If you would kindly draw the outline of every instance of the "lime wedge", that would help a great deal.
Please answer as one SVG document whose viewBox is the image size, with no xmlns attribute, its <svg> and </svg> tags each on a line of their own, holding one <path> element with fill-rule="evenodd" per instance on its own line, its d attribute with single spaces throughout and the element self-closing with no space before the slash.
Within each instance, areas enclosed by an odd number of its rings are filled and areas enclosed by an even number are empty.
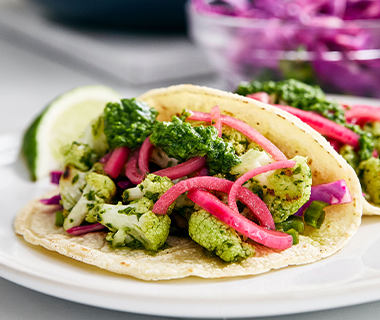
<svg viewBox="0 0 380 320">
<path fill-rule="evenodd" d="M 21 152 L 26 161 L 31 177 L 34 181 L 47 176 L 53 170 L 59 169 L 63 161 L 60 151 L 61 147 L 77 139 L 91 121 L 99 116 L 108 102 L 117 102 L 121 98 L 120 94 L 108 87 L 98 85 L 92 86 L 78 87 L 59 96 L 47 105 L 40 115 L 36 118 L 24 134 Z"/>
</svg>

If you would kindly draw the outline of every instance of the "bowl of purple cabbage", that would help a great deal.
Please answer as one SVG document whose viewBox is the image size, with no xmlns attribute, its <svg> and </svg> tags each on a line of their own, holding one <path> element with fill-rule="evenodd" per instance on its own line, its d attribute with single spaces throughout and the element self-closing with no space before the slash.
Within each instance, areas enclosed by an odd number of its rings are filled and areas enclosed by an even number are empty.
<svg viewBox="0 0 380 320">
<path fill-rule="evenodd" d="M 380 98 L 380 0 L 191 0 L 188 4 L 188 19 L 190 36 L 206 53 L 225 89 L 234 90 L 240 81 L 248 81 L 255 79 L 263 81 L 293 78 L 307 83 L 320 85 L 325 92 L 374 97 Z"/>
</svg>

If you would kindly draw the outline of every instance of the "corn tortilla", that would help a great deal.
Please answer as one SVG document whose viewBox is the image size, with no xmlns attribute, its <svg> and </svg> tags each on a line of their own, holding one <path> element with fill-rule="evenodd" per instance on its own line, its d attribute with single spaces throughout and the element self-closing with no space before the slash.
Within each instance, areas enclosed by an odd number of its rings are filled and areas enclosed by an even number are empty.
<svg viewBox="0 0 380 320">
<path fill-rule="evenodd" d="M 159 120 L 170 120 L 172 115 L 181 113 L 183 109 L 207 112 L 216 105 L 220 106 L 221 113 L 232 116 L 244 121 L 260 132 L 275 144 L 289 158 L 299 155 L 307 156 L 312 173 L 314 185 L 331 182 L 342 179 L 346 181 L 352 197 L 352 203 L 327 207 L 325 221 L 320 229 L 306 228 L 304 235 L 300 235 L 300 243 L 286 250 L 274 250 L 255 243 L 256 255 L 238 263 L 226 263 L 191 240 L 169 236 L 166 247 L 154 255 L 150 255 L 143 250 L 135 250 L 127 248 L 111 249 L 105 240 L 106 232 L 97 232 L 79 236 L 70 236 L 62 228 L 54 226 L 54 215 L 46 212 L 45 207 L 38 199 L 32 201 L 23 208 L 16 217 L 14 225 L 16 233 L 22 235 L 26 241 L 46 248 L 64 255 L 109 271 L 146 280 L 176 279 L 191 276 L 207 278 L 218 278 L 259 274 L 291 265 L 300 265 L 314 262 L 332 255 L 343 247 L 355 233 L 360 225 L 362 210 L 362 201 L 360 184 L 353 169 L 339 156 L 322 136 L 296 118 L 279 109 L 248 98 L 214 89 L 190 85 L 179 85 L 166 88 L 152 90 L 137 98 L 144 101 L 159 111 Z M 43 197 L 53 196 L 50 194 Z"/>
</svg>

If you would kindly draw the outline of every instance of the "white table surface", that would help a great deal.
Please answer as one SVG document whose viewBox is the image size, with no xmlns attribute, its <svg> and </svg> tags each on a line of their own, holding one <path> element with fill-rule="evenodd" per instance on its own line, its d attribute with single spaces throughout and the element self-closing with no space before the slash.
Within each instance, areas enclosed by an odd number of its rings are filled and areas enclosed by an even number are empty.
<svg viewBox="0 0 380 320">
<path fill-rule="evenodd" d="M 60 56 L 53 52 L 34 45 L 16 34 L 0 28 L 0 101 L 1 105 L 0 130 L 0 135 L 24 129 L 47 102 L 63 92 L 77 86 L 93 84 L 101 84 L 108 85 L 119 91 L 126 97 L 132 97 L 152 87 L 164 86 L 181 82 L 181 80 L 171 80 L 135 86 L 116 81 L 114 77 L 108 77 L 99 71 L 79 68 L 73 61 L 67 62 L 64 57 Z M 1 278 L 0 279 L 0 319 L 14 320 L 25 319 L 31 320 L 66 319 L 79 320 L 116 319 L 132 319 L 137 320 L 162 318 L 153 316 L 125 313 L 92 307 L 71 302 L 48 296 L 20 286 Z M 322 319 L 326 320 L 375 319 L 380 319 L 380 301 L 349 307 L 310 313 L 264 318 L 268 319 L 288 319 L 297 320 L 306 319 L 313 320 Z M 183 82 L 207 85 L 217 85 L 213 78 L 200 77 L 189 79 L 182 79 Z M 0 0 L 0 11 L 2 2 Z"/>
</svg>

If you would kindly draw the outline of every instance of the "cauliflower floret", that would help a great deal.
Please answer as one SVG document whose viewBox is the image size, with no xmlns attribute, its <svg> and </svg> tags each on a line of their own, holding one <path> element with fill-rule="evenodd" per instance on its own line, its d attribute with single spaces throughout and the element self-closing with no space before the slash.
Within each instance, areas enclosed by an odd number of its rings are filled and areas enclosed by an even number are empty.
<svg viewBox="0 0 380 320">
<path fill-rule="evenodd" d="M 78 170 L 72 166 L 66 166 L 62 175 L 59 182 L 59 185 L 62 205 L 65 210 L 70 210 L 73 208 L 80 198 L 85 185 L 86 184 L 85 177 L 87 173 L 82 171 Z"/>
<path fill-rule="evenodd" d="M 346 160 L 349 165 L 355 169 L 355 171 L 357 170 L 359 163 L 359 159 L 358 155 L 355 151 L 353 147 L 349 145 L 343 145 L 339 150 L 339 154 Z"/>
<path fill-rule="evenodd" d="M 370 197 L 370 201 L 375 204 L 380 204 L 380 159 L 372 157 L 367 160 L 361 162 L 358 169 L 359 173 L 358 175 L 362 185 L 364 192 Z"/>
<path fill-rule="evenodd" d="M 253 192 L 263 198 L 272 215 L 275 222 L 278 223 L 283 221 L 296 212 L 303 204 L 307 202 L 310 197 L 312 181 L 310 168 L 308 167 L 306 158 L 297 155 L 293 160 L 297 162 L 295 168 L 280 169 L 261 174 L 247 181 L 244 185 Z M 231 169 L 231 174 L 236 174 L 239 176 L 251 170 L 264 165 L 269 164 L 272 160 L 264 151 L 260 151 L 253 149 L 249 149 L 245 154 L 240 157 L 242 163 L 236 166 Z M 259 193 L 258 186 L 261 188 L 262 192 Z"/>
<path fill-rule="evenodd" d="M 249 149 L 248 151 L 239 157 L 241 161 L 241 163 L 240 163 L 235 166 L 231 168 L 230 173 L 233 175 L 241 176 L 242 175 L 249 171 L 254 169 L 271 163 L 273 160 L 266 152 L 257 150 L 258 149 Z"/>
<path fill-rule="evenodd" d="M 64 159 L 64 165 L 70 165 L 80 170 L 85 171 L 89 170 L 99 158 L 101 158 L 109 149 L 104 132 L 104 120 L 102 116 L 100 116 L 89 124 L 85 129 L 81 136 L 70 144 L 64 146 L 60 149 Z"/>
<path fill-rule="evenodd" d="M 153 201 L 147 198 L 143 198 L 132 202 L 128 205 L 124 205 L 120 203 L 116 205 L 106 204 L 98 204 L 95 209 L 96 214 L 98 221 L 107 227 L 110 231 L 106 239 L 110 242 L 111 246 L 116 247 L 120 246 L 139 247 L 143 246 L 147 250 L 152 251 L 156 251 L 163 246 L 169 233 L 171 220 L 167 215 L 156 215 L 151 210 L 153 206 Z"/>
<path fill-rule="evenodd" d="M 153 174 L 148 174 L 147 176 L 140 184 L 133 188 L 127 189 L 123 192 L 123 201 L 126 202 L 134 200 L 141 199 L 142 197 L 146 197 L 156 202 L 167 190 L 171 188 L 174 184 L 169 178 L 165 177 L 158 176 Z"/>
<path fill-rule="evenodd" d="M 227 144 L 227 142 L 231 142 L 234 149 L 237 155 L 239 155 L 239 156 L 245 152 L 249 143 L 249 142 L 246 136 L 240 132 L 228 126 L 224 125 L 223 124 L 222 131 L 222 138 Z"/>
<path fill-rule="evenodd" d="M 263 199 L 272 215 L 275 223 L 281 222 L 287 219 L 291 215 L 297 212 L 299 208 L 309 200 L 311 192 L 312 178 L 311 171 L 307 164 L 307 160 L 305 157 L 297 156 L 292 159 L 296 161 L 295 168 L 280 169 L 273 171 L 268 174 L 263 174 L 259 176 L 257 181 L 263 190 Z"/>
<path fill-rule="evenodd" d="M 216 218 L 205 210 L 200 210 L 193 213 L 188 221 L 189 227 L 189 234 L 192 239 L 206 249 L 213 252 L 225 261 L 230 262 L 238 261 L 254 255 L 255 251 L 252 245 L 243 242 L 235 230 Z"/>
<path fill-rule="evenodd" d="M 67 230 L 73 227 L 78 226 L 83 222 L 87 215 L 94 207 L 96 203 L 101 202 L 110 202 L 116 193 L 116 187 L 113 181 L 107 176 L 95 173 L 96 172 L 89 172 L 85 177 L 86 184 L 80 197 L 78 201 L 75 205 L 71 210 L 69 214 L 65 220 L 63 226 L 65 230 Z M 94 222 L 93 220 L 88 222 Z"/>
<path fill-rule="evenodd" d="M 82 171 L 88 171 L 97 160 L 98 156 L 94 151 L 88 144 L 80 142 L 75 141 L 70 144 L 66 145 L 61 148 L 61 152 L 64 158 L 64 164 L 65 166 L 69 165 L 74 167 Z"/>
</svg>

